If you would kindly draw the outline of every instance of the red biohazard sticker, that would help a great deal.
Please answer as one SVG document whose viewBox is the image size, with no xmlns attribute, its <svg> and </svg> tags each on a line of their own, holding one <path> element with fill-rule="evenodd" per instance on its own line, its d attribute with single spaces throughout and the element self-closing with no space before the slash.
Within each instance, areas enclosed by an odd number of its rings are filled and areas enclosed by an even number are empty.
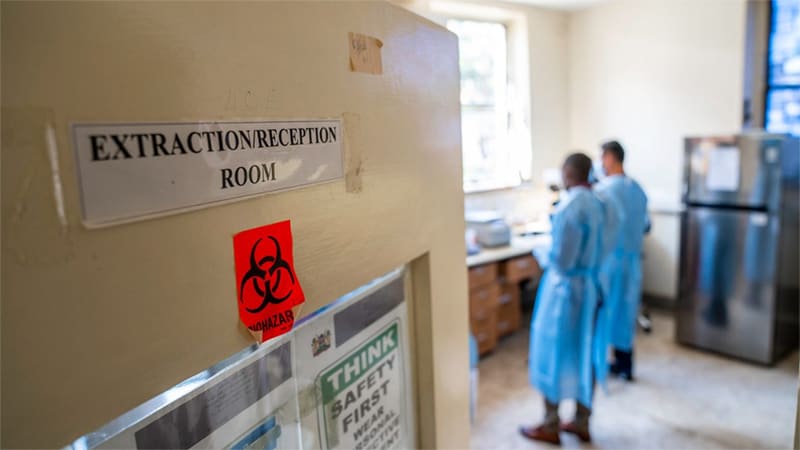
<svg viewBox="0 0 800 450">
<path fill-rule="evenodd" d="M 251 331 L 258 341 L 262 342 L 290 331 L 294 322 L 295 308 L 301 305 L 305 298 L 294 269 L 293 258 L 293 247 L 290 220 L 240 232 L 233 237 L 238 306 L 240 320 Z"/>
</svg>

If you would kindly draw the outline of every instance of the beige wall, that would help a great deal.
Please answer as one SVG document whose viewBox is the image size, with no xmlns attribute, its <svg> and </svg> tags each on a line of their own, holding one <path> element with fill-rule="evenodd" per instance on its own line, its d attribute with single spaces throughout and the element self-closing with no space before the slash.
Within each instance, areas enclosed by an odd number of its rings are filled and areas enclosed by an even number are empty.
<svg viewBox="0 0 800 450">
<path fill-rule="evenodd" d="M 569 72 L 568 17 L 565 13 L 547 12 L 533 8 L 526 8 L 525 13 L 528 23 L 531 80 L 530 84 L 531 100 L 531 125 L 533 160 L 532 174 L 535 183 L 541 181 L 542 171 L 547 168 L 560 166 L 562 158 L 569 151 L 569 125 L 568 118 Z"/>
<path fill-rule="evenodd" d="M 626 167 L 630 174 L 642 183 L 650 198 L 654 214 L 654 231 L 645 243 L 645 292 L 667 297 L 675 297 L 677 261 L 679 248 L 679 223 L 675 211 L 680 204 L 682 176 L 682 138 L 688 135 L 736 132 L 741 129 L 742 118 L 745 11 L 745 0 L 613 0 L 571 14 L 569 26 L 569 125 L 571 146 L 596 151 L 598 143 L 607 138 L 619 138 L 628 151 Z"/>
</svg>

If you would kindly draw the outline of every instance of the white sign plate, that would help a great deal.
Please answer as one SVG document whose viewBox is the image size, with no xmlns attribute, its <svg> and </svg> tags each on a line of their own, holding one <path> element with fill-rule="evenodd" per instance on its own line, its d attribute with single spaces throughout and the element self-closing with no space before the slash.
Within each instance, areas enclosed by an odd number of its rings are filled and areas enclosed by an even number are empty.
<svg viewBox="0 0 800 450">
<path fill-rule="evenodd" d="M 244 198 L 259 194 L 334 180 L 342 177 L 342 128 L 340 119 L 325 120 L 128 124 L 75 124 L 72 128 L 79 179 L 84 223 L 90 227 L 100 226 L 203 207 L 208 204 Z"/>
</svg>

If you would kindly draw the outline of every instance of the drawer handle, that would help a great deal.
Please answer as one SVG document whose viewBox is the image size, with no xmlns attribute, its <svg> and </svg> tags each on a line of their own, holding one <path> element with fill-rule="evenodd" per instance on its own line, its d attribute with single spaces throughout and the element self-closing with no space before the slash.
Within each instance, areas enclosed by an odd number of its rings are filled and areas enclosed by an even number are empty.
<svg viewBox="0 0 800 450">
<path fill-rule="evenodd" d="M 529 267 L 529 261 L 525 260 L 521 260 L 523 261 L 518 261 L 517 264 L 518 268 L 523 269 Z"/>
<path fill-rule="evenodd" d="M 503 295 L 500 298 L 500 303 L 503 304 L 511 303 L 512 295 L 508 293 Z"/>
</svg>

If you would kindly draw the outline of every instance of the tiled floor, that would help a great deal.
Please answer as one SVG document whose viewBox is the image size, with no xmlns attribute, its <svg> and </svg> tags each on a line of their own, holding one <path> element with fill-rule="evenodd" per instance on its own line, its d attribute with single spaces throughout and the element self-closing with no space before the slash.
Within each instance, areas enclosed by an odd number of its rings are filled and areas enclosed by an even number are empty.
<svg viewBox="0 0 800 450">
<path fill-rule="evenodd" d="M 798 378 L 798 353 L 794 353 L 772 368 L 753 365 L 677 345 L 673 340 L 674 322 L 668 314 L 654 314 L 654 332 L 649 335 L 639 334 L 637 338 L 636 371 L 637 380 L 632 385 L 613 379 L 609 384 L 609 393 L 596 393 L 591 427 L 594 443 L 582 446 L 574 437 L 562 434 L 562 446 L 566 448 L 630 449 L 765 448 L 792 448 L 793 440 Z M 538 422 L 543 414 L 542 396 L 528 385 L 526 367 L 528 332 L 524 329 L 502 341 L 495 352 L 481 359 L 477 416 L 472 431 L 472 448 L 477 449 L 530 449 L 555 447 L 528 441 L 517 433 L 518 424 Z M 575 406 L 562 406 L 562 418 L 569 418 Z"/>
</svg>

